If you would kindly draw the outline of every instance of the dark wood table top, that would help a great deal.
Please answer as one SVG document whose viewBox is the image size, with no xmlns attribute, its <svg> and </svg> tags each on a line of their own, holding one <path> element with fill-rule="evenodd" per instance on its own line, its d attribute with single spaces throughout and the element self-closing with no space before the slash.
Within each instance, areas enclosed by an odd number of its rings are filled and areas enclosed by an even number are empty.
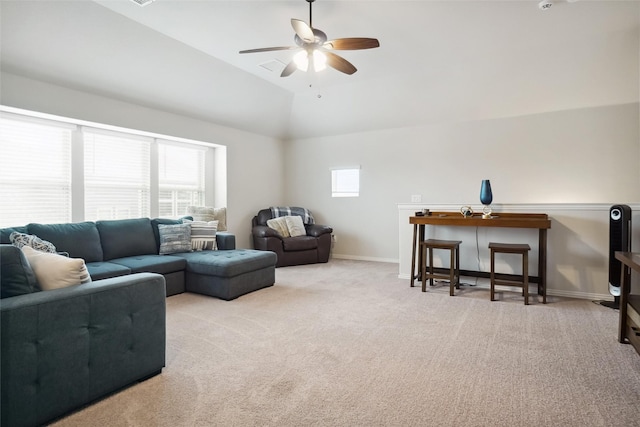
<svg viewBox="0 0 640 427">
<path fill-rule="evenodd" d="M 469 217 L 465 217 L 459 212 L 447 212 L 433 211 L 427 216 L 410 216 L 410 224 L 425 225 L 460 226 L 491 227 L 530 228 L 541 229 L 547 229 L 551 228 L 551 222 L 547 214 L 519 213 L 494 213 L 491 218 L 483 219 L 481 214 L 474 214 Z"/>
</svg>

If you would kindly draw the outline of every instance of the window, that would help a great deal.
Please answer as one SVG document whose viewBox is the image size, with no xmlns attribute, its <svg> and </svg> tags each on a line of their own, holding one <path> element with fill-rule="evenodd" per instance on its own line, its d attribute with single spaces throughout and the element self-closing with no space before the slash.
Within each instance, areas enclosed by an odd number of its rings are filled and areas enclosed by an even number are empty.
<svg viewBox="0 0 640 427">
<path fill-rule="evenodd" d="M 344 169 L 332 169 L 332 197 L 359 197 L 359 187 L 360 168 L 346 168 Z"/>
<path fill-rule="evenodd" d="M 19 226 L 30 222 L 55 223 L 148 217 L 181 217 L 189 205 L 213 205 L 224 206 L 226 196 L 224 171 L 225 150 L 213 144 L 159 135 L 31 112 L 0 106 L 0 153 L 3 163 L 0 174 L 0 227 Z M 216 199 L 216 189 L 224 194 Z M 220 172 L 216 173 L 215 165 L 221 165 Z"/>
<path fill-rule="evenodd" d="M 185 145 L 178 145 L 161 142 L 158 146 L 159 192 L 159 217 L 177 217 L 184 215 L 187 206 L 203 206 L 205 197 L 205 157 L 206 147 L 192 147 Z"/>
<path fill-rule="evenodd" d="M 87 129 L 83 132 L 84 140 L 84 156 L 85 220 L 94 221 L 98 220 L 146 217 L 150 216 L 150 147 L 151 141 L 113 133 L 103 133 L 99 131 Z"/>
<path fill-rule="evenodd" d="M 4 114 L 0 118 L 0 156 L 3 162 L 0 171 L 0 226 L 11 226 L 24 225 L 30 222 L 45 222 L 52 223 L 71 221 L 71 150 L 73 126 L 63 125 L 42 120 L 27 119 Z"/>
</svg>

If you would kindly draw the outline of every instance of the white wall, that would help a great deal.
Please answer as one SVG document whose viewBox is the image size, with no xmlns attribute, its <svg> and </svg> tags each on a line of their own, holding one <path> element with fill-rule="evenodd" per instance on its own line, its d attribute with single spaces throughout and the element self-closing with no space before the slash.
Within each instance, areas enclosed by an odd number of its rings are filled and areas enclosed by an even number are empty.
<svg viewBox="0 0 640 427">
<path fill-rule="evenodd" d="M 458 206 L 478 203 L 481 179 L 491 179 L 495 204 L 526 203 L 635 203 L 640 201 L 640 139 L 638 123 L 639 107 L 637 103 L 538 114 L 518 117 L 443 124 L 289 141 L 286 146 L 286 187 L 287 203 L 309 207 L 321 221 L 334 227 L 337 240 L 334 246 L 334 256 L 391 261 L 398 261 L 397 204 L 411 202 L 411 195 L 420 195 L 425 204 L 452 204 Z M 330 167 L 361 165 L 361 193 L 359 198 L 331 199 L 330 194 Z"/>
<path fill-rule="evenodd" d="M 251 219 L 259 209 L 284 202 L 283 168 L 283 146 L 279 140 L 226 127 L 207 122 L 148 108 L 54 85 L 2 72 L 0 98 L 3 105 L 72 118 L 219 144 L 226 147 L 227 161 L 226 170 L 228 190 L 226 196 L 228 212 L 228 226 L 230 231 L 236 234 L 237 248 L 250 248 Z M 223 190 L 218 188 L 215 196 L 224 199 Z"/>
</svg>

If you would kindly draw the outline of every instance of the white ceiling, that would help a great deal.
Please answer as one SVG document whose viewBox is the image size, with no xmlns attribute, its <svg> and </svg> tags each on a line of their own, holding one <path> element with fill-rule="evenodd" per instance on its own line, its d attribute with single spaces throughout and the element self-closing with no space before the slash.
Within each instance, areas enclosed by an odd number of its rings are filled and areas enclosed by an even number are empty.
<svg viewBox="0 0 640 427">
<path fill-rule="evenodd" d="M 294 53 L 287 51 L 239 55 L 239 49 L 294 45 L 290 18 L 308 20 L 308 4 L 305 0 L 283 1 L 158 0 L 143 8 L 129 0 L 1 1 L 2 44 L 1 59 L 3 71 L 39 79 L 262 134 L 284 138 L 318 136 L 447 121 L 479 119 L 638 101 L 638 65 L 640 10 L 638 1 L 558 1 L 549 11 L 540 11 L 536 0 L 484 1 L 381 1 L 317 0 L 313 5 L 313 24 L 331 37 L 376 37 L 382 45 L 377 49 L 339 52 L 359 69 L 351 77 L 330 69 L 317 74 L 298 72 L 286 78 L 279 77 L 281 69 L 270 71 L 259 65 L 276 60 L 286 64 Z"/>
</svg>

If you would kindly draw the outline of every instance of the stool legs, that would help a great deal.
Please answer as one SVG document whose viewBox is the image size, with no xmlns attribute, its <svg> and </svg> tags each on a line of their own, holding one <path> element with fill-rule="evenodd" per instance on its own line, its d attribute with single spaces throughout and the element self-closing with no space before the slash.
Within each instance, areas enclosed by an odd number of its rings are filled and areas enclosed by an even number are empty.
<svg viewBox="0 0 640 427">
<path fill-rule="evenodd" d="M 426 292 L 426 268 L 427 252 L 427 248 L 423 248 L 422 253 L 421 272 L 422 288 L 422 292 Z"/>
<path fill-rule="evenodd" d="M 422 287 L 422 291 L 426 293 L 426 279 L 429 278 L 430 286 L 433 286 L 435 278 L 449 279 L 450 285 L 450 295 L 454 297 L 454 287 L 460 289 L 460 265 L 459 246 L 462 241 L 454 241 L 431 239 L 427 239 L 421 243 L 422 253 L 421 263 Z M 448 275 L 434 273 L 433 253 L 434 249 L 450 250 L 450 263 Z M 427 257 L 428 259 L 428 270 L 427 267 Z"/>
<path fill-rule="evenodd" d="M 528 254 L 529 253 L 525 252 L 522 257 L 523 263 L 522 267 L 523 275 L 523 284 L 524 300 L 524 304 L 527 305 L 529 304 L 529 297 L 528 274 Z"/>
<path fill-rule="evenodd" d="M 490 254 L 490 300 L 493 301 L 495 300 L 495 253 L 493 249 L 491 249 Z"/>
<path fill-rule="evenodd" d="M 490 278 L 490 300 L 495 301 L 495 284 L 506 285 L 514 285 L 522 287 L 522 294 L 524 298 L 524 304 L 529 305 L 529 290 L 528 267 L 528 253 L 531 247 L 527 244 L 491 243 L 489 243 L 491 265 Z M 522 281 L 518 281 L 499 279 L 496 278 L 495 267 L 495 253 L 516 254 L 522 256 Z"/>
<path fill-rule="evenodd" d="M 456 271 L 459 267 L 456 262 L 456 258 L 457 258 L 454 253 L 454 251 L 457 255 L 457 251 L 451 250 L 450 253 L 450 280 L 449 278 L 450 286 L 450 296 L 454 296 L 454 292 L 455 280 Z"/>
</svg>

